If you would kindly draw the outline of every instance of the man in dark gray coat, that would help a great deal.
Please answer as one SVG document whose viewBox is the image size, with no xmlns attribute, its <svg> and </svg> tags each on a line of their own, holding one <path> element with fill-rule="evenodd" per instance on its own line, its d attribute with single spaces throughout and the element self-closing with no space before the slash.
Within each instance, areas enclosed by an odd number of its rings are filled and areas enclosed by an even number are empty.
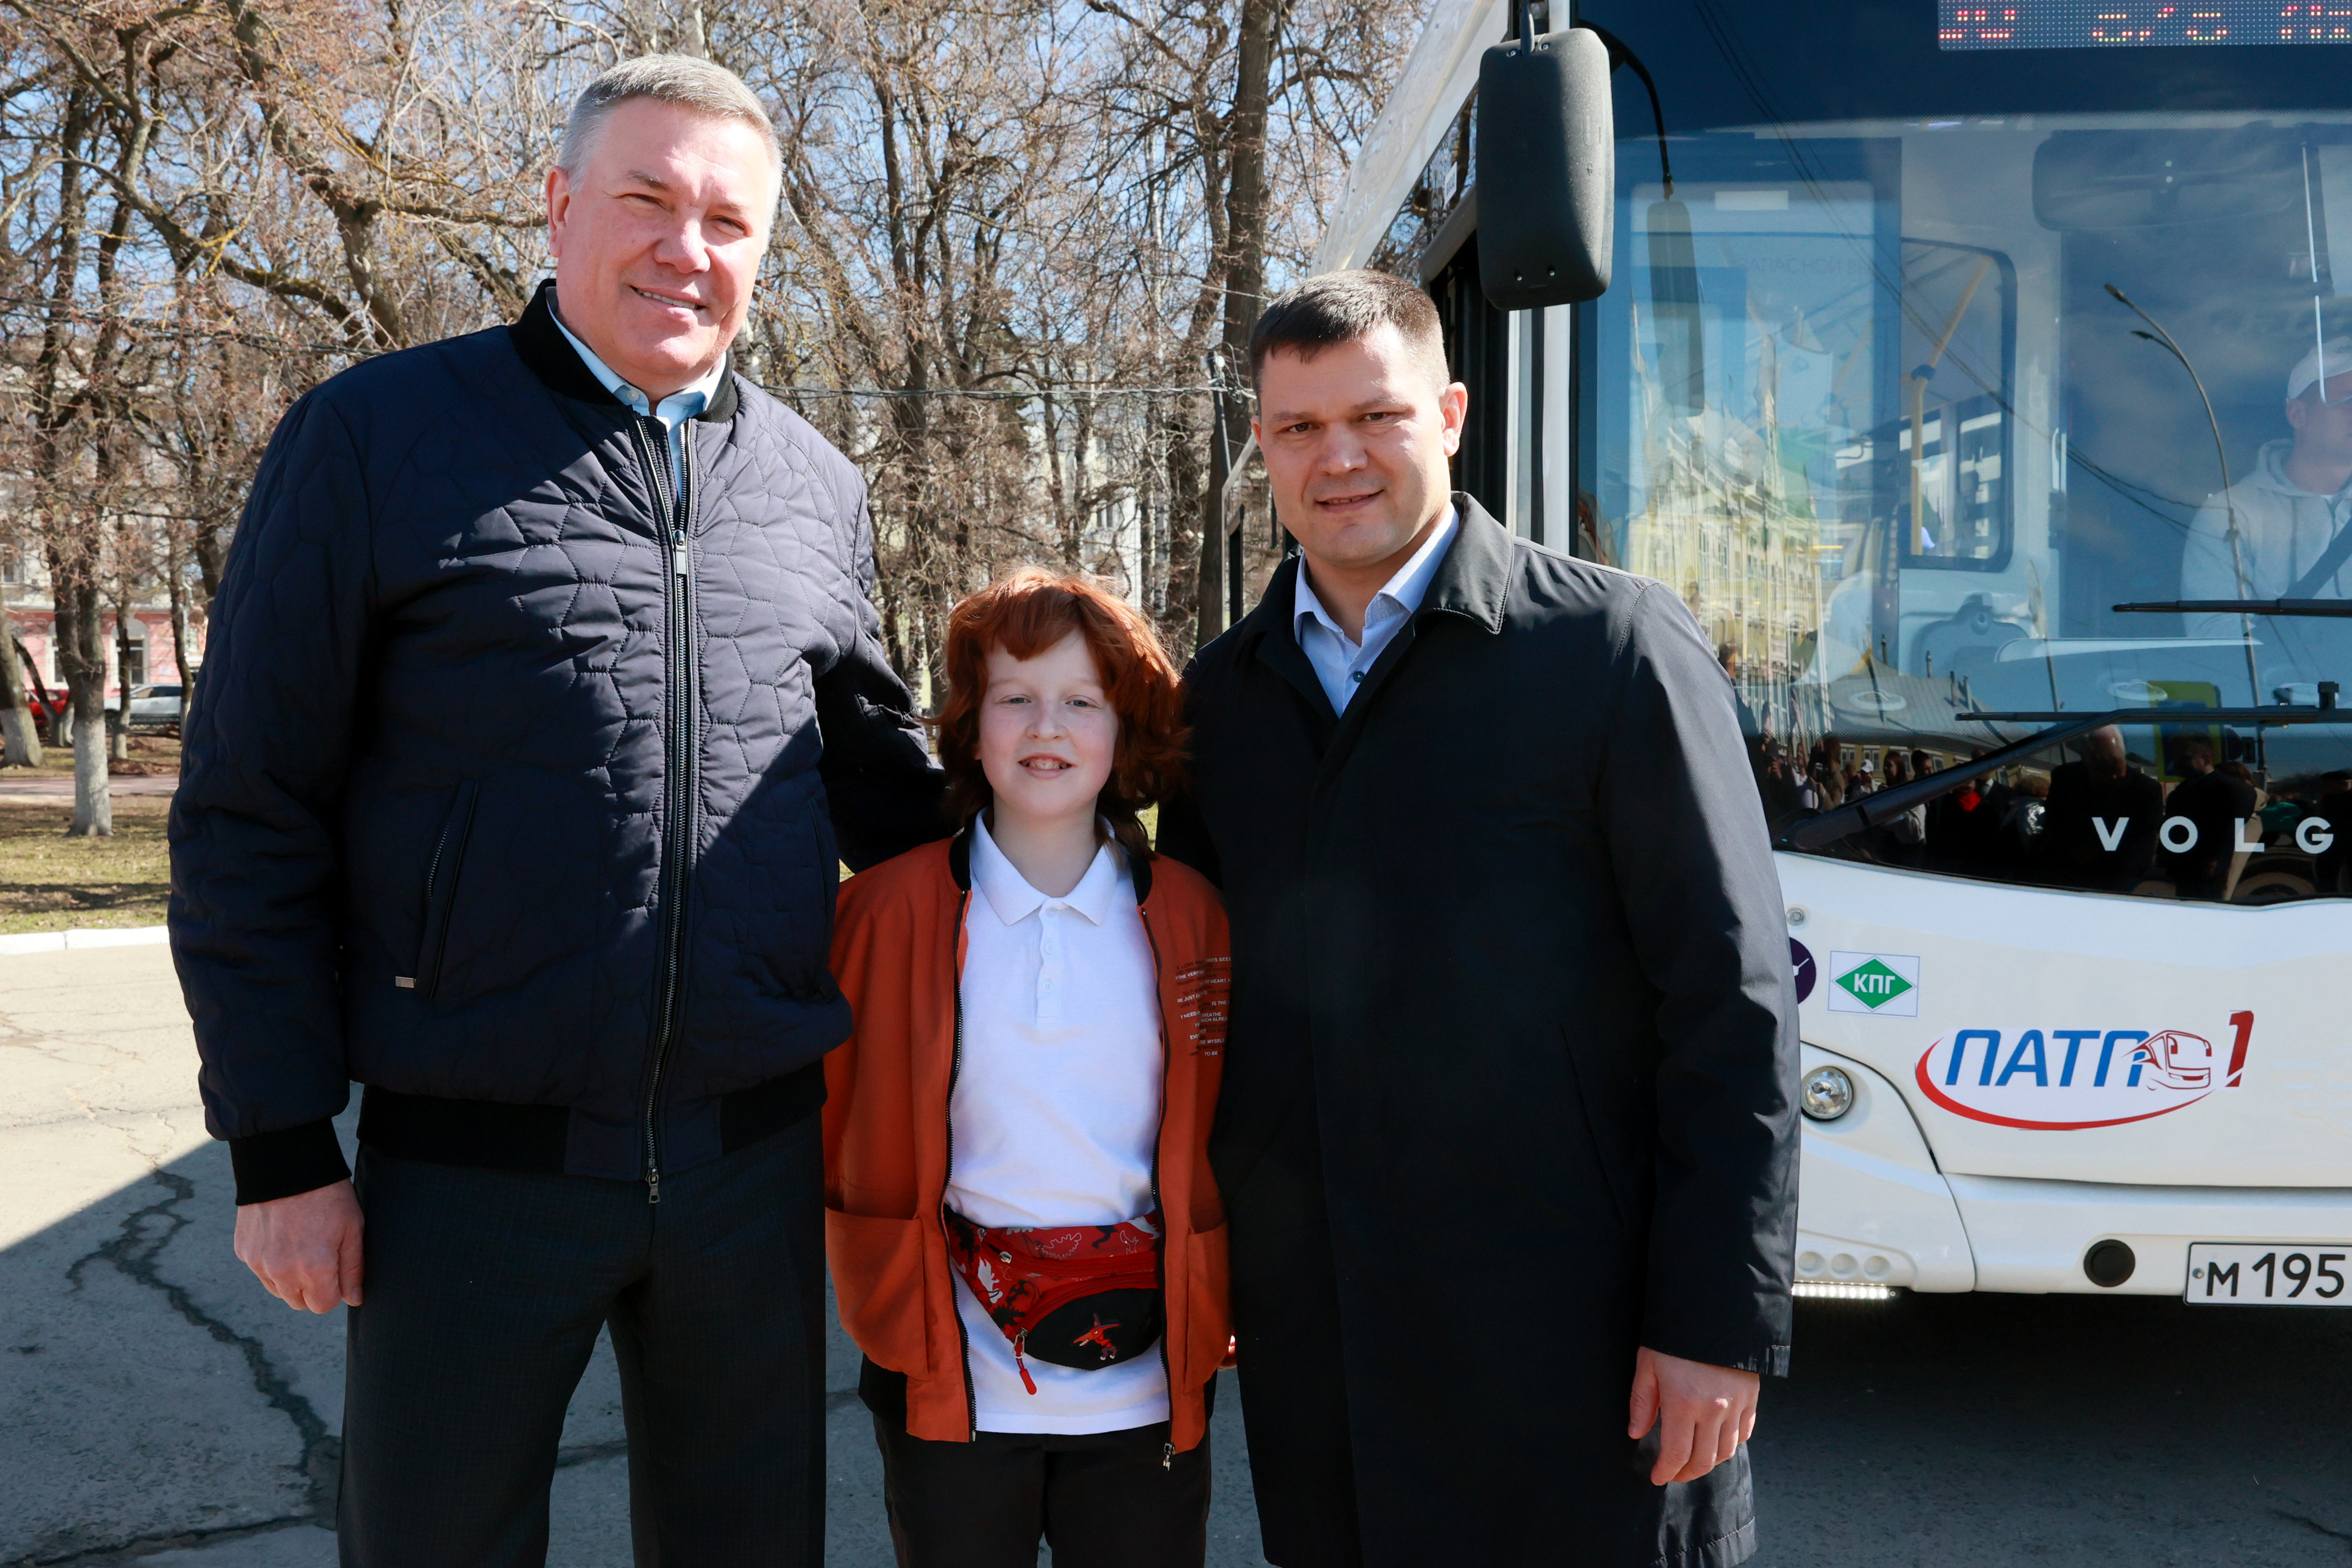
<svg viewBox="0 0 2352 1568">
<path fill-rule="evenodd" d="M 851 1023 L 825 966 L 839 856 L 858 867 L 944 833 L 937 777 L 878 640 L 864 488 L 852 466 L 801 420 L 728 369 L 778 199 L 779 153 L 766 114 L 740 80 L 702 60 L 652 56 L 609 70 L 576 103 L 547 193 L 557 273 L 517 323 L 362 363 L 303 398 L 274 435 L 227 565 L 173 817 L 173 945 L 199 1040 L 209 1127 L 230 1145 L 237 1187 L 236 1254 L 289 1306 L 350 1310 L 341 1515 L 342 1562 L 372 1568 L 505 1568 L 545 1560 L 549 1488 L 566 1404 L 604 1326 L 621 1367 L 638 1560 L 704 1568 L 818 1563 L 823 1541 L 820 1059 Z M 364 1083 L 354 1182 L 330 1123 Z"/>
<path fill-rule="evenodd" d="M 1786 1372 L 1795 1215 L 1795 1013 L 1779 889 L 1726 678 L 1685 607 L 1664 586 L 1517 540 L 1446 482 L 1467 396 L 1446 374 L 1435 309 L 1419 288 L 1377 273 L 1316 277 L 1269 308 L 1253 342 L 1262 445 L 1280 520 L 1301 543 L 1252 615 L 1199 653 L 1189 674 L 1195 794 L 1165 811 L 1161 847 L 1223 882 L 1235 939 L 1231 1044 L 1211 1154 L 1227 1207 L 1244 1406 L 1266 1558 L 1284 1568 L 1449 1564 L 1728 1568 L 1757 1544 L 1747 1450 L 1762 1373 Z"/>
</svg>

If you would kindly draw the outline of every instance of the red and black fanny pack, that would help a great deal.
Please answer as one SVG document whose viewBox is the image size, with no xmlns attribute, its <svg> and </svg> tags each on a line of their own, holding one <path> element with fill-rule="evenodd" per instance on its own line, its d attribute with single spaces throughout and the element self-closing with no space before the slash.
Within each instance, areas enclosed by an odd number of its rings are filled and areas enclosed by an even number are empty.
<svg viewBox="0 0 2352 1568">
<path fill-rule="evenodd" d="M 1119 1224 L 1045 1228 L 982 1228 L 950 1210 L 944 1210 L 950 1255 L 967 1285 L 1013 1348 L 1017 1368 L 1030 1395 L 1038 1392 L 1025 1363 L 1028 1358 L 1077 1370 L 1095 1370 L 1132 1360 L 1157 1343 L 1164 1331 L 1164 1305 L 1160 1279 L 1161 1218 L 1158 1212 Z"/>
</svg>

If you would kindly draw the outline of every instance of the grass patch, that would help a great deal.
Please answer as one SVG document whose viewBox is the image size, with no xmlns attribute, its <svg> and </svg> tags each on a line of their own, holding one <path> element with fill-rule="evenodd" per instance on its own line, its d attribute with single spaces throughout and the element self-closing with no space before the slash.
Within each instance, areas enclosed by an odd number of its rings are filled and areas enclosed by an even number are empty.
<svg viewBox="0 0 2352 1568">
<path fill-rule="evenodd" d="M 70 801 L 0 800 L 0 935 L 81 928 L 153 926 L 164 922 L 169 874 L 165 827 L 169 798 L 118 796 L 113 800 L 114 834 L 108 838 L 68 838 L 64 834 L 72 816 Z"/>
</svg>

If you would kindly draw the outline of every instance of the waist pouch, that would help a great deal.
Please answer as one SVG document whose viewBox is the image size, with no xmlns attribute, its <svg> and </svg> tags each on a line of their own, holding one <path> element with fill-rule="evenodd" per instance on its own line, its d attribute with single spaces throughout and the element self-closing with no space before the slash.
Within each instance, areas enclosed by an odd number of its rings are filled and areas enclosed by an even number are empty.
<svg viewBox="0 0 2352 1568">
<path fill-rule="evenodd" d="M 1160 1218 L 1159 1212 L 1120 1224 L 1045 1228 L 984 1228 L 947 1209 L 945 1226 L 950 1257 L 966 1284 L 1013 1348 L 1017 1368 L 1030 1395 L 1037 1392 L 1026 1358 L 1082 1371 L 1129 1362 L 1158 1342 L 1164 1330 L 1164 1305 L 1160 1278 Z"/>
</svg>

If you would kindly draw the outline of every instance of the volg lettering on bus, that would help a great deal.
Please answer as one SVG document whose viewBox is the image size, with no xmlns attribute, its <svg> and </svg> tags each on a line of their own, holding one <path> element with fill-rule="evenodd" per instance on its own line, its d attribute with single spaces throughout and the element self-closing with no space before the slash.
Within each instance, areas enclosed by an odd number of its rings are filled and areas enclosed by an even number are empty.
<svg viewBox="0 0 2352 1568">
<path fill-rule="evenodd" d="M 2306 816 L 2299 821 L 2292 834 L 2296 846 L 2305 854 L 2318 855 L 2331 849 L 2336 838 L 2332 822 L 2324 817 Z M 2158 829 L 2158 841 L 2165 851 L 2177 854 L 2194 850 L 2200 839 L 2200 830 L 2191 820 L 2176 815 L 2164 818 Z M 2103 851 L 2113 853 L 2119 849 L 2131 819 L 2095 817 L 2091 820 Z M 2258 818 L 2236 821 L 2233 849 L 2238 852 L 2253 853 L 2265 849 L 2261 829 L 2254 825 Z"/>
</svg>

